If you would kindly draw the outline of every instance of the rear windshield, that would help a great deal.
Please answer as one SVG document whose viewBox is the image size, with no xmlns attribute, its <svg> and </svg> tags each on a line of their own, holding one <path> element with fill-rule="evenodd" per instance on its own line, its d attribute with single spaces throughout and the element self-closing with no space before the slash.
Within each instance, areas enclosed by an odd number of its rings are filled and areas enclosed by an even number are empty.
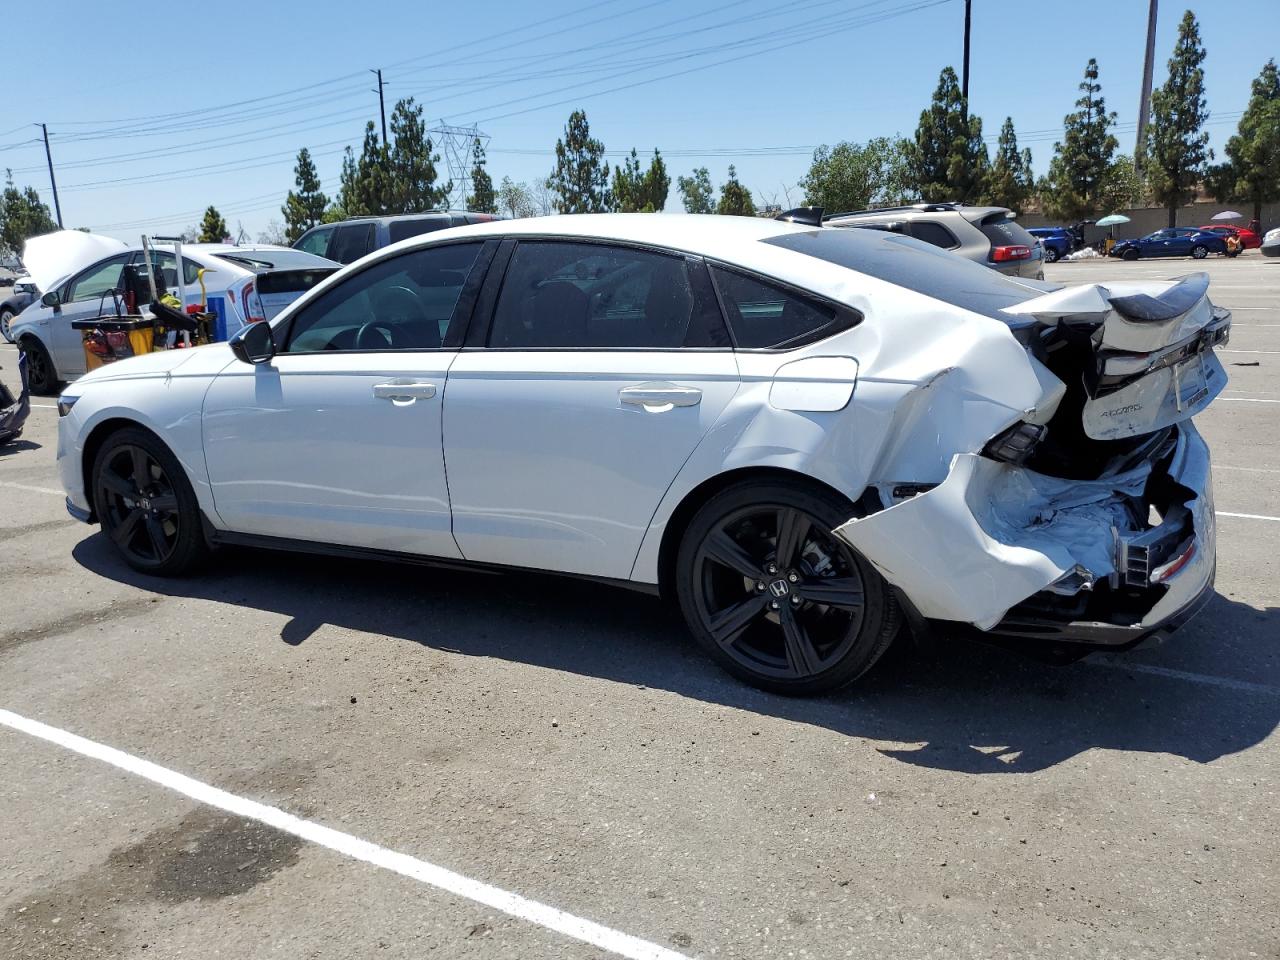
<svg viewBox="0 0 1280 960">
<path fill-rule="evenodd" d="M 296 249 L 260 250 L 244 249 L 219 253 L 215 256 L 255 271 L 316 268 L 332 267 L 333 263 L 321 257 Z"/>
<path fill-rule="evenodd" d="M 449 225 L 448 220 L 443 218 L 420 219 L 393 221 L 389 224 L 389 238 L 392 243 L 411 237 L 442 229 Z"/>
<path fill-rule="evenodd" d="M 1043 294 L 1044 290 L 1022 284 L 990 268 L 912 238 L 879 231 L 821 228 L 801 233 L 789 233 L 768 239 L 764 242 L 866 274 L 962 308 L 1006 322 L 1012 320 L 1000 310 Z"/>
<path fill-rule="evenodd" d="M 1035 246 L 1035 239 L 1013 219 L 1001 214 L 993 214 L 986 217 L 976 225 L 994 246 L 1020 245 L 1029 246 Z"/>
</svg>

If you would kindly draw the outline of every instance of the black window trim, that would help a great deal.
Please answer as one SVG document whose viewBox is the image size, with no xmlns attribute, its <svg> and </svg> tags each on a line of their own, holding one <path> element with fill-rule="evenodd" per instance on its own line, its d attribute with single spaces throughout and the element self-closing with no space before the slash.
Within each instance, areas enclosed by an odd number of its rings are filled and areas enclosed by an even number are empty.
<svg viewBox="0 0 1280 960">
<path fill-rule="evenodd" d="M 543 347 L 526 346 L 518 347 L 489 346 L 487 342 L 491 331 L 499 295 L 509 266 L 519 243 L 529 241 L 586 244 L 629 249 L 683 259 L 696 272 L 696 264 L 701 264 L 711 288 L 715 289 L 704 257 L 684 251 L 651 243 L 606 238 L 548 234 L 520 234 L 503 238 L 503 250 L 496 259 L 481 295 L 462 349 L 467 351 L 480 350 L 497 353 L 604 352 L 630 353 L 645 352 L 722 353 L 734 351 L 732 335 L 717 292 L 716 296 L 723 334 L 729 345 L 704 347 L 681 346 L 673 347 L 623 346 Z"/>
<path fill-rule="evenodd" d="M 465 331 L 469 328 L 478 296 L 482 289 L 499 244 L 490 238 L 481 242 L 481 248 L 463 285 L 440 347 L 424 347 L 359 350 L 355 349 L 292 351 L 287 349 L 296 318 L 312 306 L 320 297 L 291 314 L 283 325 L 272 328 L 273 338 L 281 355 L 296 356 L 327 356 L 357 354 L 390 353 L 400 354 L 452 352 L 460 349 Z M 388 262 L 428 250 L 452 246 L 477 243 L 479 238 L 472 237 L 459 238 L 437 243 L 426 244 L 379 258 L 362 266 L 345 277 L 331 289 L 335 289 L 367 271 Z"/>
<path fill-rule="evenodd" d="M 723 261 L 707 258 L 707 266 L 725 270 L 754 281 L 777 287 L 789 294 L 834 310 L 835 315 L 831 322 L 813 332 L 772 347 L 741 347 L 737 345 L 737 336 L 729 319 L 730 314 L 724 302 L 724 296 L 715 277 L 715 270 L 708 269 L 724 321 L 735 352 L 771 354 L 784 353 L 815 344 L 860 325 L 864 318 L 863 314 L 855 308 L 782 280 Z"/>
<path fill-rule="evenodd" d="M 961 242 L 954 232 L 944 223 L 937 220 L 923 218 L 918 220 L 912 220 L 906 221 L 909 230 L 917 224 L 928 224 L 938 227 L 952 239 L 952 245 L 943 247 L 935 244 L 939 249 L 952 250 L 958 249 L 962 245 Z M 922 237 L 915 236 L 913 231 L 909 235 L 916 239 L 920 240 L 927 243 L 932 243 Z"/>
</svg>

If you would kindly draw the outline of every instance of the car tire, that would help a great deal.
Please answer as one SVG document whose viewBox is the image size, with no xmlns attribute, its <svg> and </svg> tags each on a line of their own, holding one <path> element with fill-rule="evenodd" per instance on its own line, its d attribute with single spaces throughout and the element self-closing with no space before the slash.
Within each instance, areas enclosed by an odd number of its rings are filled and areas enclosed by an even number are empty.
<svg viewBox="0 0 1280 960">
<path fill-rule="evenodd" d="M 1056 263 L 1060 258 L 1059 252 L 1053 247 L 1045 247 L 1044 256 L 1045 261 L 1049 263 Z"/>
<path fill-rule="evenodd" d="M 20 349 L 27 355 L 28 367 L 28 385 L 31 392 L 38 395 L 51 395 L 57 393 L 60 382 L 52 360 L 45 346 L 36 337 L 26 336 L 19 343 Z"/>
<path fill-rule="evenodd" d="M 1124 251 L 1122 255 L 1122 259 L 1129 261 L 1137 260 L 1139 258 L 1139 254 L 1137 250 L 1131 248 Z"/>
<path fill-rule="evenodd" d="M 209 553 L 199 505 L 194 492 L 178 460 L 157 436 L 142 428 L 128 427 L 111 434 L 97 451 L 91 471 L 92 500 L 104 534 L 135 571 L 158 576 L 179 576 L 192 572 L 204 562 Z"/>
<path fill-rule="evenodd" d="M 849 501 L 815 485 L 784 480 L 737 483 L 714 496 L 697 511 L 683 534 L 676 560 L 676 591 L 682 613 L 695 639 L 725 670 L 746 683 L 776 693 L 799 696 L 823 693 L 850 684 L 869 670 L 888 649 L 899 629 L 900 611 L 887 583 L 871 565 L 831 532 L 858 512 Z"/>
<path fill-rule="evenodd" d="M 1192 258 L 1198 260 L 1206 258 L 1208 254 L 1208 249 L 1202 245 L 1197 245 L 1192 248 L 1191 253 Z"/>
<path fill-rule="evenodd" d="M 16 314 L 9 308 L 0 309 L 0 334 L 8 343 L 14 343 L 10 330 L 12 321 Z"/>
</svg>

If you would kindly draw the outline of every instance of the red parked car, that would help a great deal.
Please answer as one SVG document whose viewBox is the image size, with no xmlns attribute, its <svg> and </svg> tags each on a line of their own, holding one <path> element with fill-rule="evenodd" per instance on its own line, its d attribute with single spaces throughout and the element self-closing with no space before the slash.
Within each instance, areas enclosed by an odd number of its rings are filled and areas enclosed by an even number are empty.
<svg viewBox="0 0 1280 960">
<path fill-rule="evenodd" d="M 1203 226 L 1198 229 L 1215 233 L 1225 238 L 1229 236 L 1235 236 L 1242 242 L 1244 250 L 1261 247 L 1261 239 L 1258 234 L 1250 229 L 1220 224 L 1215 225 Z"/>
</svg>

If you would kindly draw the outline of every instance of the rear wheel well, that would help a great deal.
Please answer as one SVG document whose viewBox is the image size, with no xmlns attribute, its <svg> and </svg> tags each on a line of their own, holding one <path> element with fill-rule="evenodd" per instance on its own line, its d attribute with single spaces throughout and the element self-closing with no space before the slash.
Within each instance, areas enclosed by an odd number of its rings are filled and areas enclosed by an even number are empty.
<svg viewBox="0 0 1280 960">
<path fill-rule="evenodd" d="M 873 487 L 868 487 L 857 502 L 849 501 L 848 497 L 833 487 L 808 475 L 784 468 L 768 467 L 751 467 L 732 470 L 708 478 L 688 493 L 672 512 L 663 532 L 658 561 L 659 590 L 663 599 L 674 599 L 676 595 L 674 587 L 676 560 L 684 533 L 697 511 L 715 496 L 731 486 L 746 482 L 773 482 L 784 480 L 826 492 L 849 503 L 850 516 L 865 514 L 880 509 L 879 495 Z"/>
<path fill-rule="evenodd" d="M 104 420 L 93 428 L 85 441 L 81 462 L 85 497 L 92 514 L 96 514 L 92 483 L 92 471 L 98 452 L 109 437 L 116 432 L 125 428 L 134 428 L 146 430 L 154 436 L 154 432 L 138 422 L 127 418 L 118 417 Z M 96 515 L 90 519 L 97 520 Z"/>
</svg>

